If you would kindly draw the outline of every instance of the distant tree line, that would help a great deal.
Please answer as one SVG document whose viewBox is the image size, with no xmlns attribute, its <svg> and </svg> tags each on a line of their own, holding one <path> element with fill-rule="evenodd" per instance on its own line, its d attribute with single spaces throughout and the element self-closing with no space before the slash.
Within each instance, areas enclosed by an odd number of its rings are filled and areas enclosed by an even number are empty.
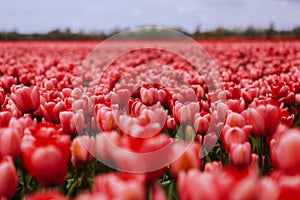
<svg viewBox="0 0 300 200">
<path fill-rule="evenodd" d="M 271 22 L 269 27 L 264 29 L 251 26 L 243 30 L 239 29 L 230 29 L 222 27 L 217 28 L 213 30 L 207 31 L 201 31 L 198 26 L 194 32 L 188 32 L 180 28 L 174 28 L 174 29 L 191 37 L 196 38 L 228 38 L 232 37 L 237 38 L 237 37 L 260 38 L 285 37 L 300 37 L 300 26 L 296 27 L 291 30 L 276 30 Z M 51 31 L 47 33 L 34 33 L 28 34 L 18 33 L 17 31 L 7 32 L 0 32 L 0 40 L 102 40 L 110 37 L 118 33 L 124 31 L 120 29 L 116 29 L 108 33 L 102 32 L 86 33 L 82 31 L 74 33 L 68 28 L 64 30 L 56 29 Z M 147 29 L 142 29 L 138 31 L 134 32 L 130 32 L 124 36 L 123 35 L 124 39 L 157 39 L 172 38 L 173 36 L 168 34 L 168 32 L 161 31 L 154 28 L 149 28 Z"/>
</svg>

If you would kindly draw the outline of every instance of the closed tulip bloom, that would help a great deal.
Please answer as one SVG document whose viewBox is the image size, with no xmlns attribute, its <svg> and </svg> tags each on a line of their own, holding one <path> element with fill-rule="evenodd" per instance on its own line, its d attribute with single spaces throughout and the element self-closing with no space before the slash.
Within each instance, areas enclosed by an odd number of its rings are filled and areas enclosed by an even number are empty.
<svg viewBox="0 0 300 200">
<path fill-rule="evenodd" d="M 91 153 L 93 149 L 94 142 L 94 138 L 84 135 L 82 136 L 78 136 L 72 141 L 71 150 L 71 155 L 72 155 L 71 159 L 73 166 L 77 166 L 79 164 L 88 163 L 92 161 L 93 159 L 93 155 L 92 157 Z"/>
<path fill-rule="evenodd" d="M 0 199 L 8 199 L 12 197 L 16 191 L 18 184 L 18 178 L 16 170 L 13 162 L 10 156 L 0 159 L 0 178 L 1 176 L 0 183 Z"/>
<path fill-rule="evenodd" d="M 176 102 L 173 108 L 173 113 L 176 121 L 180 124 L 190 124 L 193 122 L 196 112 L 197 114 L 200 110 L 200 106 L 199 103 L 195 102 L 190 102 L 183 104 L 179 102 Z"/>
<path fill-rule="evenodd" d="M 220 199 L 220 190 L 217 183 L 217 179 L 214 175 L 210 173 L 202 172 L 196 169 L 193 169 L 186 172 L 183 171 L 179 173 L 177 185 L 178 194 L 181 200 L 197 200 L 216 199 Z"/>
<path fill-rule="evenodd" d="M 187 171 L 194 168 L 197 169 L 199 169 L 201 165 L 201 160 L 199 157 L 200 146 L 198 144 L 194 143 L 192 143 L 189 147 L 189 144 L 187 143 L 175 143 L 173 147 L 173 151 L 178 152 L 183 152 L 183 154 L 175 161 L 170 165 L 171 172 L 174 177 L 177 177 L 180 172 L 183 171 Z"/>
<path fill-rule="evenodd" d="M 61 184 L 64 180 L 66 176 L 68 168 L 69 157 L 70 151 L 70 136 L 61 133 L 60 134 L 55 126 L 44 124 L 39 124 L 35 129 L 31 131 L 32 135 L 25 135 L 22 140 L 21 146 L 22 160 L 25 167 L 30 174 L 37 180 L 40 185 L 45 186 L 55 186 Z"/>
<path fill-rule="evenodd" d="M 66 106 L 64 102 L 61 101 L 56 103 L 54 102 L 45 102 L 45 103 L 41 105 L 41 111 L 46 120 L 54 123 L 57 124 L 60 122 L 59 113 L 65 110 L 66 110 Z"/>
<path fill-rule="evenodd" d="M 194 127 L 197 132 L 197 134 L 204 135 L 207 133 L 210 123 L 210 120 L 211 118 L 209 114 L 205 112 L 200 113 L 202 114 L 196 114 L 195 116 Z"/>
<path fill-rule="evenodd" d="M 53 190 L 46 190 L 44 191 L 40 191 L 33 194 L 27 195 L 25 198 L 25 200 L 46 200 L 44 199 L 53 200 L 68 200 L 69 198 L 64 196 L 64 195 L 57 191 Z"/>
<path fill-rule="evenodd" d="M 221 140 L 224 147 L 227 152 L 229 152 L 232 145 L 235 144 L 241 144 L 247 142 L 249 139 L 249 135 L 245 133 L 246 132 L 242 129 L 238 127 L 233 127 L 225 126 L 222 132 L 221 136 Z"/>
<path fill-rule="evenodd" d="M 0 129 L 0 157 L 3 156 L 10 156 L 14 159 L 16 159 L 19 157 L 20 153 L 21 135 L 21 133 L 19 133 L 18 129 L 10 128 L 4 128 Z"/>
<path fill-rule="evenodd" d="M 4 89 L 0 87 L 0 109 L 1 107 L 1 106 L 3 103 L 5 99 L 5 94 Z"/>
<path fill-rule="evenodd" d="M 230 151 L 230 156 L 231 164 L 237 168 L 239 169 L 243 169 L 247 167 L 251 164 L 252 156 L 251 146 L 250 143 L 247 142 L 243 144 L 235 144 L 231 146 Z"/>
<path fill-rule="evenodd" d="M 286 171 L 286 172 L 293 173 L 300 172 L 300 159 L 299 155 L 300 149 L 300 132 L 297 130 L 292 129 L 287 132 L 283 135 L 281 137 L 278 141 L 277 145 L 274 150 L 274 155 L 280 168 Z"/>
<path fill-rule="evenodd" d="M 81 113 L 74 113 L 71 111 L 64 111 L 59 113 L 59 117 L 61 122 L 62 128 L 66 133 L 73 135 L 81 134 L 83 132 L 84 126 L 84 115 Z"/>
<path fill-rule="evenodd" d="M 140 90 L 140 95 L 142 103 L 144 103 L 146 105 L 154 105 L 158 100 L 158 92 L 156 88 L 146 88 L 142 87 Z"/>
<path fill-rule="evenodd" d="M 24 86 L 22 87 L 16 86 L 13 90 L 11 95 L 11 99 L 12 99 L 14 103 L 17 107 L 22 113 L 26 113 L 34 111 L 38 109 L 40 105 L 40 94 L 39 89 L 37 86 L 31 87 Z"/>
<path fill-rule="evenodd" d="M 7 127 L 9 124 L 10 120 L 12 117 L 12 115 L 10 111 L 4 111 L 0 112 L 0 128 L 5 127 Z"/>
<path fill-rule="evenodd" d="M 97 176 L 94 181 L 93 193 L 104 193 L 111 199 L 136 200 L 141 200 L 146 199 L 146 186 L 144 178 L 144 176 L 140 175 L 131 174 L 123 173 L 111 173 L 109 174 L 105 174 Z"/>
<path fill-rule="evenodd" d="M 111 131 L 115 130 L 117 126 L 114 119 L 113 113 L 111 108 L 103 104 L 97 104 L 95 107 L 96 120 L 98 124 L 99 128 L 100 126 L 101 131 Z"/>
<path fill-rule="evenodd" d="M 257 136 L 270 136 L 274 134 L 280 121 L 280 110 L 278 106 L 274 101 L 270 100 L 258 100 L 258 102 L 255 102 L 250 105 L 248 109 L 247 115 L 249 123 L 252 125 L 253 129 L 253 133 Z"/>
</svg>

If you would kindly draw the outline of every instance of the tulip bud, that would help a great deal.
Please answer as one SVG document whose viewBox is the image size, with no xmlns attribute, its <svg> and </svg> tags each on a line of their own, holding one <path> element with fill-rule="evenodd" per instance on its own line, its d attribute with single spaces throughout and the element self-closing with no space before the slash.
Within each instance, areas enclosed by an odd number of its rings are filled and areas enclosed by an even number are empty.
<svg viewBox="0 0 300 200">
<path fill-rule="evenodd" d="M 9 128 L 4 128 L 0 129 L 0 157 L 3 156 L 9 155 L 10 156 L 14 159 L 18 158 L 18 157 L 20 154 L 21 135 L 18 131 L 17 129 Z"/>
<path fill-rule="evenodd" d="M 0 183 L 0 199 L 5 198 L 3 199 L 8 199 L 12 197 L 16 191 L 18 184 L 18 178 L 16 170 L 13 162 L 11 158 L 9 156 L 1 159 L 0 160 L 0 178 L 1 176 Z"/>
<path fill-rule="evenodd" d="M 237 168 L 239 169 L 243 169 L 249 166 L 251 162 L 252 156 L 251 147 L 250 143 L 247 142 L 243 144 L 235 144 L 231 146 L 230 152 L 230 156 L 231 164 Z"/>
<path fill-rule="evenodd" d="M 170 168 L 173 176 L 176 177 L 177 177 L 180 172 L 183 171 L 187 171 L 191 169 L 196 168 L 196 169 L 200 168 L 201 163 L 201 159 L 199 158 L 199 154 L 200 148 L 198 144 L 194 143 L 192 143 L 189 147 L 187 143 L 175 143 L 173 147 L 174 154 L 176 154 L 176 152 L 184 152 L 176 161 L 171 164 Z"/>
<path fill-rule="evenodd" d="M 76 164 L 84 163 L 88 163 L 92 161 L 93 159 L 93 157 L 90 152 L 92 151 L 93 146 L 93 142 L 94 142 L 93 138 L 85 135 L 81 136 L 79 136 L 74 139 L 71 146 L 71 154 L 72 156 L 71 160 L 74 167 L 76 166 Z"/>
</svg>

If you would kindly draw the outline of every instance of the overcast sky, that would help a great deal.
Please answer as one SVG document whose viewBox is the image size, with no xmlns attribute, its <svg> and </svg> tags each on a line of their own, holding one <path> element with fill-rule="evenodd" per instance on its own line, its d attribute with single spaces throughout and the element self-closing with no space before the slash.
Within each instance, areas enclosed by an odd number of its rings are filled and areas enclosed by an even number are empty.
<svg viewBox="0 0 300 200">
<path fill-rule="evenodd" d="M 274 23 L 276 29 L 290 29 L 300 24 L 300 0 L 146 0 L 48 0 L 2 0 L 0 3 L 0 31 L 10 31 L 14 30 L 25 33 L 38 32 L 47 32 L 57 28 L 64 29 L 68 27 L 75 32 L 81 30 L 88 32 L 95 31 L 110 31 L 115 28 L 133 28 L 141 26 L 149 26 L 156 25 L 162 27 L 181 27 L 189 31 L 194 31 L 198 24 L 202 30 L 210 30 L 216 27 L 222 26 L 230 28 L 244 28 L 250 25 L 257 27 L 268 27 L 271 21 Z"/>
</svg>

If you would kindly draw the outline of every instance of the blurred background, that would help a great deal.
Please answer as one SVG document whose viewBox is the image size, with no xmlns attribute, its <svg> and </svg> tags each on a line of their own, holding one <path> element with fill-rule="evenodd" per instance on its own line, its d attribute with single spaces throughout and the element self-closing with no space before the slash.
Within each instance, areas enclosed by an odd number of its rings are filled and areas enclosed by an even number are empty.
<svg viewBox="0 0 300 200">
<path fill-rule="evenodd" d="M 54 0 L 50 1 L 30 0 L 13 0 L 9 1 L 1 1 L 0 6 L 0 39 L 4 40 L 25 39 L 62 39 L 66 40 L 79 39 L 102 39 L 126 29 L 149 26 L 156 26 L 175 29 L 195 37 L 261 37 L 287 36 L 291 37 L 300 36 L 300 0 L 184 0 L 130 0 L 126 1 L 118 0 Z"/>
</svg>

